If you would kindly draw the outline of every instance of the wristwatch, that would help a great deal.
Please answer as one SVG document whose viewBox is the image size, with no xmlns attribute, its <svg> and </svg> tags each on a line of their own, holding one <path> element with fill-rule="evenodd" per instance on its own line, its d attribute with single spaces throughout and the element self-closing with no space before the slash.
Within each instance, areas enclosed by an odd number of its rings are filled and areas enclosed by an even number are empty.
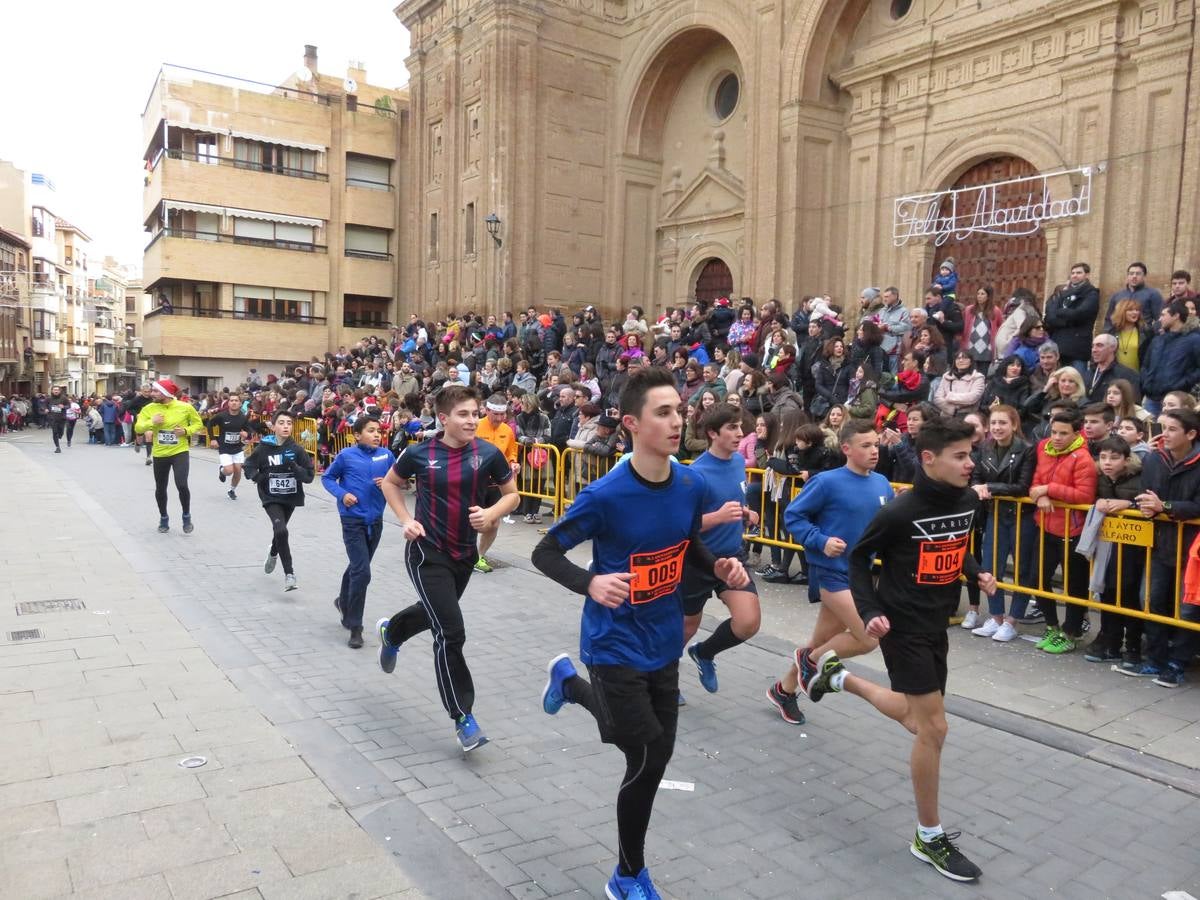
<svg viewBox="0 0 1200 900">
<path fill-rule="evenodd" d="M 1162 501 L 1162 512 L 1165 514 L 1169 514 L 1172 509 L 1172 505 L 1171 501 Z"/>
</svg>

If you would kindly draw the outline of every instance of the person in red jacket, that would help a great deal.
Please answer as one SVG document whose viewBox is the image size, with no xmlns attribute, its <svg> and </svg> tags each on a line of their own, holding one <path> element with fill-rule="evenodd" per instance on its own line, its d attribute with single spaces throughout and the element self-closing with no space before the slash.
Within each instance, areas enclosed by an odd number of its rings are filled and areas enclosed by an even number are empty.
<svg viewBox="0 0 1200 900">
<path fill-rule="evenodd" d="M 1067 596 L 1088 599 L 1089 568 L 1087 559 L 1076 552 L 1085 517 L 1082 510 L 1067 510 L 1054 506 L 1053 502 L 1072 504 L 1092 504 L 1096 497 L 1098 473 L 1080 429 L 1080 417 L 1076 410 L 1062 410 L 1051 416 L 1049 437 L 1038 444 L 1035 471 L 1029 496 L 1038 505 L 1037 522 L 1042 534 L 1042 562 L 1038 587 L 1048 591 L 1056 570 L 1062 565 Z M 1047 631 L 1036 647 L 1049 653 L 1060 654 L 1074 651 L 1076 639 L 1081 638 L 1086 606 L 1068 603 L 1063 626 L 1059 627 L 1057 604 L 1052 600 L 1040 597 L 1038 603 L 1045 616 Z"/>
</svg>

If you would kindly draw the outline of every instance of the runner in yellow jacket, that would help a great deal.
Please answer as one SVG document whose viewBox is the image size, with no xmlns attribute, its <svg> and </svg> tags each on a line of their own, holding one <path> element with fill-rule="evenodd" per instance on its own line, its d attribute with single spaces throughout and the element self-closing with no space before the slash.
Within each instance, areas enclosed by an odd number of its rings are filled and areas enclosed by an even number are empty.
<svg viewBox="0 0 1200 900">
<path fill-rule="evenodd" d="M 172 472 L 181 503 L 184 534 L 194 531 L 190 513 L 190 492 L 187 481 L 190 463 L 189 450 L 191 437 L 204 429 L 203 422 L 191 404 L 177 400 L 178 386 L 168 379 L 163 378 L 151 383 L 151 402 L 141 409 L 134 425 L 134 431 L 152 441 L 152 456 L 155 485 L 155 497 L 160 516 L 158 531 L 163 534 L 169 531 L 169 518 L 167 510 L 167 485 Z"/>
</svg>

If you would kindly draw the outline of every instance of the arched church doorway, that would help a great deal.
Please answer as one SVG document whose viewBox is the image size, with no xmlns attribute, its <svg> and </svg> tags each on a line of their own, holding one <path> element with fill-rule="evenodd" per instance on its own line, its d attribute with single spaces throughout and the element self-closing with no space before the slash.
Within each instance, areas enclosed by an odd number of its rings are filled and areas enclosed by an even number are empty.
<svg viewBox="0 0 1200 900">
<path fill-rule="evenodd" d="M 711 302 L 721 297 L 729 297 L 733 290 L 733 280 L 730 268 L 723 260 L 714 257 L 707 260 L 702 266 L 698 274 L 694 293 L 696 299 Z"/>
<path fill-rule="evenodd" d="M 937 274 L 942 261 L 949 257 L 954 259 L 959 279 L 958 302 L 967 302 L 981 286 L 990 285 L 994 288 L 996 301 L 1002 305 L 1016 288 L 1024 286 L 1044 301 L 1047 253 L 1044 232 L 1040 229 L 1033 234 L 1022 236 L 1002 236 L 974 233 L 961 240 L 951 240 L 936 249 L 930 280 Z M 985 160 L 974 165 L 961 174 L 952 188 L 962 189 L 1003 182 L 1039 174 L 1033 165 L 1021 158 L 1010 155 Z M 996 193 L 997 207 L 1028 202 L 1028 184 L 998 186 Z M 949 215 L 949 200 L 943 202 L 942 215 Z M 973 208 L 974 194 L 968 194 L 965 202 Z M 957 205 L 961 216 L 963 209 L 963 196 Z"/>
</svg>

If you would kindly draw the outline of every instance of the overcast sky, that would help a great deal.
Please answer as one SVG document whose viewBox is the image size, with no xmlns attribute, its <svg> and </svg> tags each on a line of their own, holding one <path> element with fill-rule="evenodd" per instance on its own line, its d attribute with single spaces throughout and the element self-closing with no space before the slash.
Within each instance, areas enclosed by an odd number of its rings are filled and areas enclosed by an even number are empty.
<svg viewBox="0 0 1200 900">
<path fill-rule="evenodd" d="M 370 83 L 395 88 L 408 82 L 403 62 L 408 52 L 408 34 L 392 11 L 398 0 L 289 0 L 285 4 L 263 0 L 207 0 L 203 2 L 127 0 L 112 4 L 83 0 L 25 0 L 4 4 L 3 27 L 6 38 L 0 60 L 5 102 L 0 132 L 0 157 L 29 171 L 42 172 L 54 180 L 58 205 L 53 211 L 88 232 L 101 255 L 108 253 L 139 267 L 146 236 L 140 226 L 143 177 L 140 116 L 161 64 L 172 63 L 270 83 L 278 82 L 301 67 L 304 44 L 317 44 L 322 74 L 343 76 L 349 59 L 364 61 Z"/>
</svg>

